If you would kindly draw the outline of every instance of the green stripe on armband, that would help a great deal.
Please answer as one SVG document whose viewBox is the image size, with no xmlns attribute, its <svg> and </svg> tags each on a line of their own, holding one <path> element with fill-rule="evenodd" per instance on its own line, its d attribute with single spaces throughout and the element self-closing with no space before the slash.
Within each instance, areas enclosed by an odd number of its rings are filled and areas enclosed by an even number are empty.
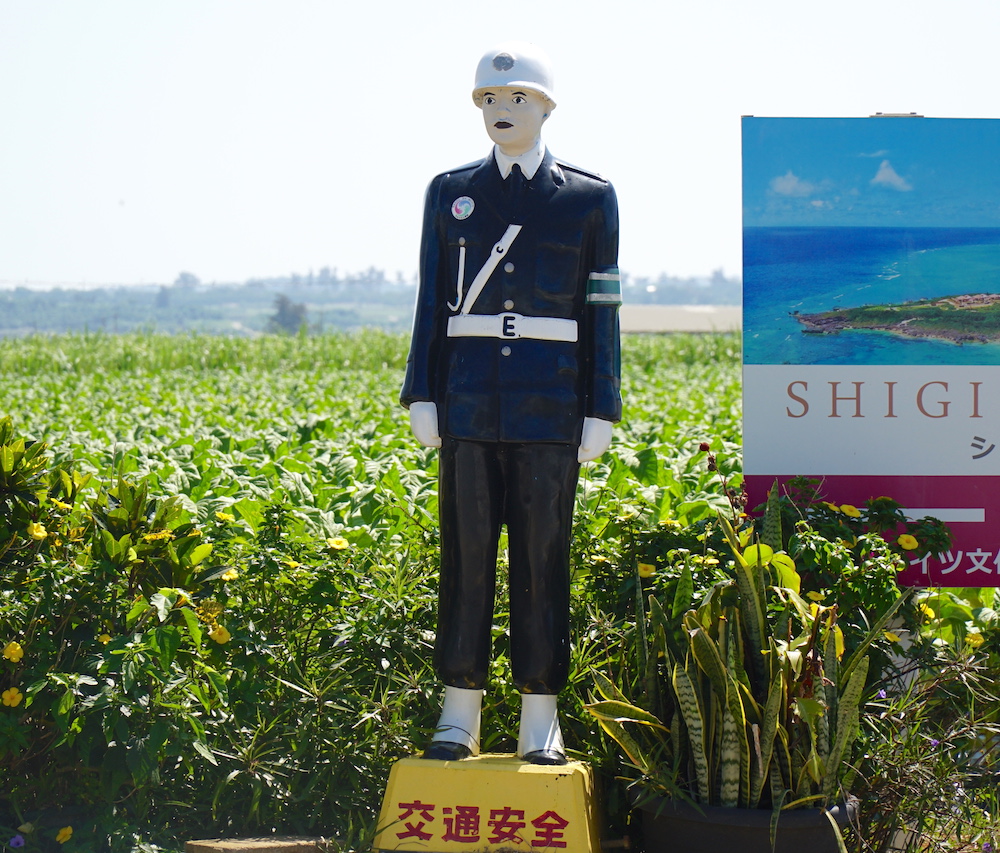
<svg viewBox="0 0 1000 853">
<path fill-rule="evenodd" d="M 587 303 L 594 303 L 620 305 L 622 301 L 621 294 L 621 278 L 618 269 L 606 272 L 591 272 L 588 277 L 587 290 Z"/>
</svg>

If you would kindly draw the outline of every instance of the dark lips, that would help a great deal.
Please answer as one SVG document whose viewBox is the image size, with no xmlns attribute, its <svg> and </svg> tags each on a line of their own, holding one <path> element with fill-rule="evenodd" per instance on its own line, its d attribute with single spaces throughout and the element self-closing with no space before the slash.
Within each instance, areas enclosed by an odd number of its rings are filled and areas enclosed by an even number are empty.
<svg viewBox="0 0 1000 853">
<path fill-rule="evenodd" d="M 503 121 L 499 121 L 495 123 L 495 127 L 501 129 L 506 129 L 514 126 L 509 122 Z"/>
</svg>

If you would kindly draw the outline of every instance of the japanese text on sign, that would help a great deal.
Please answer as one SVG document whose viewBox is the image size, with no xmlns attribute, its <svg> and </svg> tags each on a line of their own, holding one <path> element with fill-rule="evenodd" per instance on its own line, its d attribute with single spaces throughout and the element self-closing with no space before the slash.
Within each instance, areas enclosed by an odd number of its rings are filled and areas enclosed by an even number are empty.
<svg viewBox="0 0 1000 853">
<path fill-rule="evenodd" d="M 398 803 L 399 813 L 397 819 L 402 827 L 395 833 L 399 840 L 413 839 L 421 841 L 429 841 L 436 837 L 443 841 L 496 844 L 506 843 L 519 844 L 529 843 L 532 848 L 567 848 L 567 843 L 563 839 L 569 822 L 553 810 L 548 810 L 530 820 L 525 820 L 525 811 L 508 807 L 484 810 L 477 806 L 442 806 L 439 811 L 437 805 L 415 801 Z"/>
</svg>

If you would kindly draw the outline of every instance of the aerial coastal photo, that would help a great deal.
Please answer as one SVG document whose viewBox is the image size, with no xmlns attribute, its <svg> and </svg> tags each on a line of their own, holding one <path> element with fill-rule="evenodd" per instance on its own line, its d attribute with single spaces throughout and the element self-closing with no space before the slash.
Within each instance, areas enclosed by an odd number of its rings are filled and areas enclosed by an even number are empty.
<svg viewBox="0 0 1000 853">
<path fill-rule="evenodd" d="M 760 364 L 1000 364 L 1000 168 L 990 154 L 1000 141 L 1000 120 L 876 116 L 866 119 L 752 119 L 744 125 L 744 325 L 746 362 Z"/>
</svg>

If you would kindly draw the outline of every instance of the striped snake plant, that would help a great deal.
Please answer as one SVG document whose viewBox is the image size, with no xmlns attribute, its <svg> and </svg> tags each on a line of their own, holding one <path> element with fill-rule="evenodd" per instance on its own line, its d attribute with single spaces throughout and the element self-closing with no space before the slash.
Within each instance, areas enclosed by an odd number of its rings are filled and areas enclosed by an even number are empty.
<svg viewBox="0 0 1000 853">
<path fill-rule="evenodd" d="M 642 775 L 638 785 L 646 794 L 670 796 L 716 806 L 779 810 L 800 807 L 827 807 L 843 798 L 852 778 L 852 747 L 859 729 L 861 701 L 869 664 L 867 650 L 906 599 L 901 595 L 850 654 L 846 654 L 835 606 L 825 606 L 801 597 L 795 563 L 785 554 L 774 550 L 781 542 L 776 488 L 770 497 L 760 538 L 749 527 L 737 532 L 723 516 L 719 519 L 735 558 L 734 577 L 709 589 L 695 606 L 691 606 L 690 584 L 680 583 L 677 590 L 687 590 L 688 601 L 662 602 L 651 595 L 637 627 L 639 667 L 644 674 L 641 701 L 632 701 L 605 675 L 594 671 L 598 700 L 586 706 Z"/>
</svg>

